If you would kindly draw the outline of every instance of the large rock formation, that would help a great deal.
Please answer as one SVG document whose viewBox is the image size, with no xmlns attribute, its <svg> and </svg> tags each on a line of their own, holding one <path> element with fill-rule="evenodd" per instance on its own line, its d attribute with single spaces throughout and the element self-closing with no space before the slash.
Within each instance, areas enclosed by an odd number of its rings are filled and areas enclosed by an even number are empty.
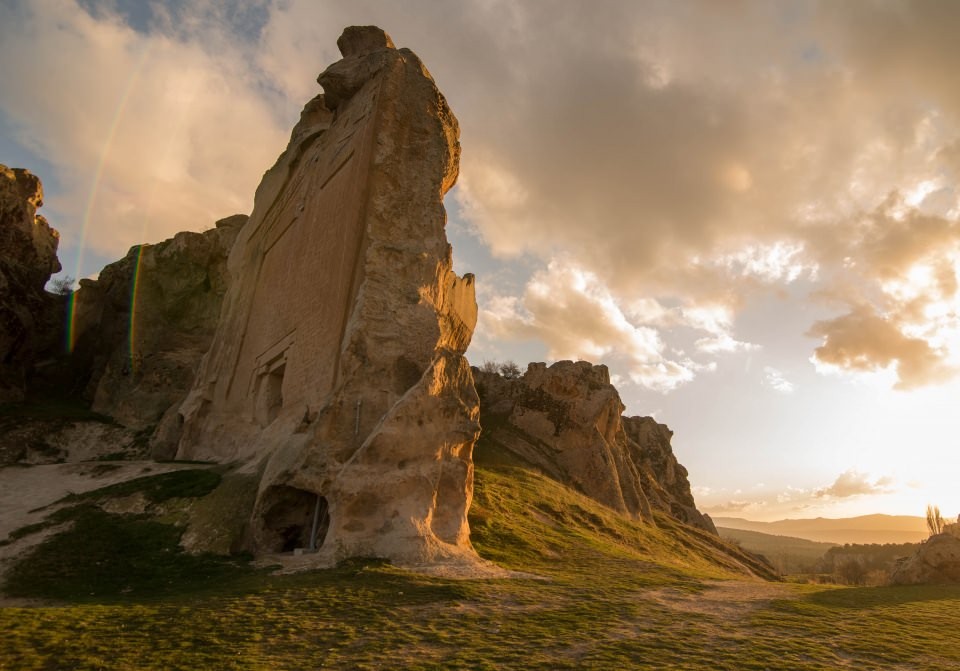
<svg viewBox="0 0 960 671">
<path fill-rule="evenodd" d="M 307 547 L 315 536 L 319 564 L 350 556 L 379 556 L 406 563 L 458 558 L 473 561 L 466 516 L 472 495 L 472 448 L 479 430 L 477 398 L 470 369 L 464 357 L 477 318 L 472 276 L 458 278 L 452 271 L 442 198 L 457 178 L 459 157 L 458 124 L 423 64 L 410 50 L 395 48 L 386 33 L 375 27 L 348 28 L 338 42 L 343 58 L 318 76 L 325 93 L 307 103 L 286 149 L 258 187 L 254 209 L 229 256 L 230 285 L 217 331 L 190 395 L 178 411 L 183 425 L 177 457 L 246 463 L 263 474 L 250 524 L 251 548 L 260 553 Z"/>
<path fill-rule="evenodd" d="M 672 431 L 649 417 L 622 417 L 624 407 L 617 391 L 611 384 L 606 366 L 584 362 L 560 361 L 548 367 L 542 363 L 531 363 L 523 377 L 507 378 L 495 372 L 474 371 L 483 409 L 483 440 L 497 443 L 540 469 L 546 474 L 617 510 L 644 520 L 652 519 L 652 508 L 659 509 L 688 524 L 716 533 L 712 520 L 696 509 L 685 470 L 677 461 L 670 445 Z"/>
<path fill-rule="evenodd" d="M 134 246 L 124 258 L 103 268 L 97 280 L 82 280 L 73 297 L 74 353 L 71 363 L 72 376 L 95 411 L 107 415 L 127 427 L 137 430 L 155 426 L 167 410 L 183 401 L 192 384 L 202 356 L 209 347 L 215 329 L 227 283 L 226 257 L 247 216 L 238 215 L 216 222 L 216 227 L 202 233 L 184 232 L 158 244 Z M 163 448 L 158 456 L 171 457 L 175 445 L 164 454 Z"/>
<path fill-rule="evenodd" d="M 56 254 L 60 236 L 36 210 L 42 206 L 43 196 L 42 185 L 37 177 L 24 169 L 12 169 L 0 164 L 0 402 L 22 400 L 25 393 L 26 375 L 40 347 L 37 342 L 39 325 L 51 311 L 51 297 L 43 290 L 52 273 L 59 271 L 61 267 Z"/>
<path fill-rule="evenodd" d="M 913 556 L 901 561 L 891 575 L 891 582 L 895 584 L 920 584 L 954 582 L 960 582 L 960 535 L 952 532 L 946 532 L 931 537 L 921 545 Z"/>
</svg>

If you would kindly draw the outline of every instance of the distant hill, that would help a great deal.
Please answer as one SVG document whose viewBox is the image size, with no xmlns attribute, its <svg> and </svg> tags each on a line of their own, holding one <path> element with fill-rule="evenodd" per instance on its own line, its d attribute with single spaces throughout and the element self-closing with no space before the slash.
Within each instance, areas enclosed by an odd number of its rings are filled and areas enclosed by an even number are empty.
<svg viewBox="0 0 960 671">
<path fill-rule="evenodd" d="M 895 516 L 878 514 L 847 518 L 788 519 L 771 522 L 758 522 L 740 518 L 714 517 L 713 520 L 718 527 L 760 532 L 766 534 L 789 536 L 814 541 L 841 544 L 851 543 L 864 544 L 879 543 L 916 543 L 928 537 L 925 519 L 918 516 Z"/>
<path fill-rule="evenodd" d="M 722 538 L 736 542 L 744 549 L 764 556 L 781 574 L 791 574 L 812 572 L 817 564 L 831 548 L 838 547 L 836 543 L 810 541 L 802 538 L 770 534 L 747 530 L 718 527 L 718 532 Z"/>
</svg>

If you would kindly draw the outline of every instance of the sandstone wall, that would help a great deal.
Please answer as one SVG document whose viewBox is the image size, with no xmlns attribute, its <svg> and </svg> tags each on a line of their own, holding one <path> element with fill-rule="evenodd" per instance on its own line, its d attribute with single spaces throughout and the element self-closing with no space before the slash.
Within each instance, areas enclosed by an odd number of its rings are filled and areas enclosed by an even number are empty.
<svg viewBox="0 0 960 671">
<path fill-rule="evenodd" d="M 263 473 L 251 527 L 252 548 L 263 553 L 307 546 L 317 521 L 318 563 L 356 555 L 379 556 L 406 562 L 475 557 L 469 544 L 466 514 L 472 494 L 472 447 L 478 431 L 478 403 L 469 366 L 463 356 L 477 319 L 472 277 L 459 278 L 452 272 L 442 199 L 457 177 L 459 150 L 457 122 L 424 66 L 410 50 L 396 48 L 381 30 L 370 27 L 348 29 L 338 42 L 344 57 L 317 78 L 325 91 L 307 104 L 285 150 L 257 189 L 254 210 L 229 257 L 230 284 L 217 332 L 194 387 L 179 413 L 183 421 L 178 457 L 244 462 Z"/>
<path fill-rule="evenodd" d="M 685 470 L 677 461 L 670 445 L 672 431 L 648 417 L 622 417 L 624 407 L 616 389 L 611 385 L 607 367 L 586 362 L 560 361 L 548 367 L 542 363 L 531 363 L 522 378 L 508 379 L 496 373 L 474 370 L 482 407 L 483 442 L 491 441 L 511 451 L 555 479 L 571 486 L 614 509 L 648 521 L 652 519 L 652 509 L 659 509 L 686 523 L 717 533 L 712 521 L 696 509 Z"/>
<path fill-rule="evenodd" d="M 180 404 L 191 387 L 201 359 L 210 344 L 217 323 L 228 278 L 225 260 L 247 216 L 237 215 L 217 222 L 215 228 L 202 233 L 184 232 L 161 243 L 133 247 L 124 258 L 103 268 L 97 280 L 82 280 L 74 296 L 75 312 L 75 339 L 71 375 L 95 410 L 130 428 L 140 430 L 157 425 L 169 409 Z M 158 456 L 169 458 L 175 448 L 161 442 Z"/>
<path fill-rule="evenodd" d="M 0 402 L 23 400 L 26 388 L 26 377 L 36 355 L 45 345 L 39 341 L 50 335 L 51 328 L 41 328 L 60 303 L 43 290 L 52 273 L 59 272 L 61 267 L 56 254 L 59 241 L 59 234 L 36 212 L 43 202 L 42 186 L 39 179 L 26 170 L 9 168 L 0 164 Z"/>
</svg>

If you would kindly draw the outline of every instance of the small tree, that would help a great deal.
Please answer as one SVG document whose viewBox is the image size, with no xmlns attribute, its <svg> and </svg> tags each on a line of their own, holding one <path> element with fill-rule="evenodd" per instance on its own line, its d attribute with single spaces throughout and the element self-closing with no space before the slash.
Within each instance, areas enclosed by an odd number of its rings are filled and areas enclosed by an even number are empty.
<svg viewBox="0 0 960 671">
<path fill-rule="evenodd" d="M 73 292 L 73 287 L 76 279 L 68 275 L 63 277 L 54 279 L 50 283 L 50 292 L 62 296 L 67 296 Z"/>
<path fill-rule="evenodd" d="M 944 522 L 939 507 L 930 505 L 928 504 L 926 511 L 926 521 L 929 532 L 932 537 L 943 532 L 944 526 Z"/>
<path fill-rule="evenodd" d="M 519 367 L 515 362 L 509 360 L 500 365 L 499 371 L 502 376 L 507 379 L 518 379 L 521 375 L 521 371 Z"/>
<path fill-rule="evenodd" d="M 864 583 L 867 573 L 867 571 L 863 564 L 857 558 L 848 558 L 841 563 L 837 568 L 837 572 L 846 583 L 850 585 L 860 585 Z"/>
<path fill-rule="evenodd" d="M 498 373 L 500 368 L 500 364 L 496 361 L 490 360 L 485 360 L 480 367 L 480 371 L 486 373 Z"/>
</svg>

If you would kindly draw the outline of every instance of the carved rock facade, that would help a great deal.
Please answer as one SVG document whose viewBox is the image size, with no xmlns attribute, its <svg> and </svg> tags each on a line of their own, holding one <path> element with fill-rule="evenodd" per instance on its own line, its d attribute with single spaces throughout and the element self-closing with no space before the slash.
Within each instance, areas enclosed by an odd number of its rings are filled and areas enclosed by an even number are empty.
<svg viewBox="0 0 960 671">
<path fill-rule="evenodd" d="M 308 102 L 286 148 L 257 189 L 254 209 L 229 256 L 230 285 L 215 336 L 190 394 L 178 411 L 182 426 L 177 457 L 241 463 L 262 474 L 250 525 L 250 546 L 260 554 L 318 545 L 317 564 L 352 556 L 378 556 L 405 563 L 460 559 L 474 561 L 466 517 L 472 496 L 472 448 L 479 432 L 477 395 L 464 354 L 476 323 L 473 277 L 453 274 L 442 197 L 456 180 L 459 160 L 458 124 L 425 67 L 410 50 L 396 49 L 384 31 L 371 27 L 348 28 L 337 43 L 344 57 L 317 78 L 325 92 Z"/>
</svg>

